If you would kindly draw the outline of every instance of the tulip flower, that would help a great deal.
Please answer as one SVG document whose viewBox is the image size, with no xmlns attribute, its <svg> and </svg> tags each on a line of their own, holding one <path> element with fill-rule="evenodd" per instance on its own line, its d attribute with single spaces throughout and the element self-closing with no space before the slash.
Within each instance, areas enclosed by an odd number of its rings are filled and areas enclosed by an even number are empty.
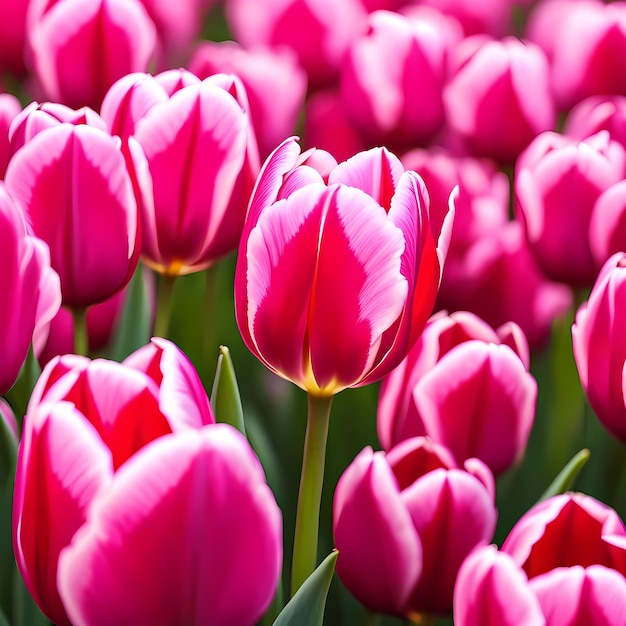
<svg viewBox="0 0 626 626">
<path fill-rule="evenodd" d="M 83 524 L 96 493 L 109 488 L 116 478 L 116 472 L 133 456 L 156 439 L 170 433 L 179 434 L 191 429 L 196 437 L 204 426 L 213 424 L 214 419 L 197 374 L 185 356 L 171 343 L 157 338 L 152 344 L 131 355 L 124 364 L 70 355 L 55 358 L 46 366 L 33 391 L 24 423 L 23 444 L 20 448 L 15 491 L 13 526 L 16 560 L 29 590 L 42 611 L 58 624 L 69 624 L 57 586 L 57 568 L 59 556 L 79 527 Z M 52 521 L 49 525 L 39 526 L 41 516 Z"/>
<path fill-rule="evenodd" d="M 626 579 L 619 572 L 600 565 L 560 567 L 528 580 L 526 575 L 508 554 L 498 551 L 494 545 L 475 549 L 460 568 L 454 594 L 454 623 L 458 626 L 592 626 L 621 626 L 626 618 Z"/>
<path fill-rule="evenodd" d="M 626 162 L 626 153 L 621 145 L 610 140 L 608 132 L 604 131 L 579 143 L 555 133 L 545 133 L 535 139 L 518 160 L 516 165 L 515 188 L 517 218 L 523 223 L 530 248 L 543 272 L 551 279 L 577 287 L 592 285 L 601 265 L 594 260 L 589 243 L 589 225 L 594 205 L 603 192 L 624 177 Z"/>
<path fill-rule="evenodd" d="M 8 193 L 4 183 L 0 182 L 0 253 L 1 283 L 3 287 L 3 305 L 0 309 L 0 350 L 2 357 L 0 368 L 0 393 L 4 394 L 12 387 L 27 356 L 30 344 L 34 343 L 35 352 L 39 354 L 45 343 L 49 324 L 61 304 L 61 296 L 58 276 L 51 268 L 48 248 L 42 241 L 28 234 L 23 215 Z"/>
<path fill-rule="evenodd" d="M 447 117 L 452 131 L 459 136 L 472 154 L 493 159 L 502 163 L 512 163 L 522 150 L 540 133 L 552 129 L 555 124 L 555 107 L 549 87 L 548 63 L 541 49 L 531 43 L 509 37 L 499 41 L 488 41 L 476 47 L 471 54 L 464 53 L 464 48 L 474 48 L 476 44 L 468 39 L 461 45 L 458 53 L 459 57 L 468 56 L 447 85 L 444 95 Z"/>
<path fill-rule="evenodd" d="M 118 141 L 101 130 L 90 126 L 63 123 L 39 133 L 14 155 L 7 171 L 6 188 L 23 207 L 33 231 L 49 245 L 52 267 L 59 273 L 64 304 L 76 311 L 109 298 L 124 287 L 134 273 L 139 253 L 138 240 L 139 236 L 137 204 L 130 177 Z"/>
<path fill-rule="evenodd" d="M 616 141 L 626 148 L 626 96 L 605 96 L 601 95 L 588 97 L 572 108 L 566 119 L 563 132 L 567 136 L 579 141 L 583 140 L 603 130 L 608 130 L 612 140 Z"/>
<path fill-rule="evenodd" d="M 146 71 L 154 53 L 156 38 L 155 27 L 139 0 L 65 0 L 55 3 L 35 19 L 29 30 L 30 62 L 46 99 L 73 107 L 89 106 L 98 109 L 107 90 L 116 80 L 131 72 Z"/>
<path fill-rule="evenodd" d="M 352 40 L 366 29 L 366 11 L 359 0 L 344 0 L 333 5 L 333 10 L 329 12 L 326 0 L 268 0 L 261 5 L 255 0 L 230 0 L 225 6 L 227 22 L 235 39 L 246 48 L 262 45 L 270 47 L 284 46 L 293 50 L 307 74 L 310 85 L 317 88 L 329 84 L 337 77 L 347 49 Z"/>
<path fill-rule="evenodd" d="M 307 86 L 306 74 L 298 64 L 294 54 L 287 48 L 270 48 L 261 46 L 247 49 L 232 41 L 220 42 L 203 41 L 198 45 L 189 64 L 189 70 L 201 78 L 220 73 L 232 73 L 240 78 L 246 90 L 250 107 L 250 116 L 261 154 L 264 159 L 278 144 L 292 133 L 303 105 Z"/>
<path fill-rule="evenodd" d="M 338 551 L 337 574 L 350 591 L 370 609 L 398 616 L 407 616 L 416 612 L 446 614 L 452 607 L 452 595 L 458 568 L 472 549 L 481 542 L 489 541 L 495 529 L 496 515 L 492 487 L 493 478 L 481 463 L 475 460 L 476 474 L 457 468 L 445 448 L 432 443 L 427 439 L 418 437 L 406 440 L 387 453 L 374 452 L 368 447 L 361 451 L 340 478 L 335 491 L 333 509 L 333 533 Z"/>
<path fill-rule="evenodd" d="M 240 246 L 235 278 L 235 309 L 239 329 L 248 348 L 271 370 L 308 391 L 309 412 L 296 527 L 292 576 L 293 593 L 315 568 L 317 547 L 317 529 L 330 409 L 333 395 L 345 388 L 362 385 L 381 378 L 397 365 L 417 338 L 434 303 L 449 237 L 449 220 L 444 220 L 438 250 L 429 220 L 427 190 L 415 172 L 405 172 L 399 160 L 383 147 L 358 154 L 344 163 L 328 168 L 329 162 L 319 151 L 301 155 L 297 143 L 291 138 L 279 146 L 266 162 L 255 187 Z"/>
<path fill-rule="evenodd" d="M 581 383 L 591 406 L 601 422 L 613 435 L 626 442 L 626 409 L 623 389 L 622 374 L 626 360 L 626 347 L 623 341 L 626 332 L 624 312 L 626 305 L 626 253 L 620 252 L 609 258 L 602 268 L 586 303 L 582 304 L 577 313 L 572 329 L 573 350 Z"/>
<path fill-rule="evenodd" d="M 517 325 L 510 323 L 494 332 L 486 323 L 470 313 L 460 312 L 451 315 L 439 314 L 432 317 L 418 341 L 402 363 L 383 381 L 378 405 L 378 429 L 380 441 L 387 450 L 408 437 L 425 434 L 450 450 L 459 464 L 470 458 L 479 458 L 497 475 L 509 468 L 523 454 L 534 419 L 537 390 L 537 384 L 529 371 L 529 350 L 525 337 Z"/>
<path fill-rule="evenodd" d="M 0 93 L 0 180 L 4 180 L 7 165 L 11 155 L 9 133 L 10 126 L 13 120 L 22 110 L 19 101 L 13 95 Z"/>
<path fill-rule="evenodd" d="M 346 113 L 366 139 L 368 145 L 389 145 L 400 148 L 429 142 L 441 130 L 444 121 L 443 88 L 446 79 L 447 43 L 444 32 L 433 21 L 423 18 L 409 19 L 390 11 L 376 11 L 368 17 L 369 30 L 352 43 L 342 65 L 340 95 Z"/>
</svg>

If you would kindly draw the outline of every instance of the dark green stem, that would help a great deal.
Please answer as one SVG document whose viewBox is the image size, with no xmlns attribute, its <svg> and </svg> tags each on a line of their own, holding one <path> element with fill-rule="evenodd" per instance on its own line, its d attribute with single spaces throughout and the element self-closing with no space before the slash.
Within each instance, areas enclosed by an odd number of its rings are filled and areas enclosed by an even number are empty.
<svg viewBox="0 0 626 626">
<path fill-rule="evenodd" d="M 157 290 L 157 310 L 154 331 L 154 336 L 166 338 L 168 337 L 170 323 L 172 315 L 174 297 L 173 299 L 176 276 L 160 275 Z"/>
<path fill-rule="evenodd" d="M 80 309 L 73 309 L 72 312 L 74 324 L 74 350 L 75 354 L 83 356 L 88 356 L 89 352 L 88 336 L 86 316 L 87 310 L 85 307 Z"/>
<path fill-rule="evenodd" d="M 319 524 L 319 514 L 324 473 L 326 446 L 332 397 L 319 397 L 308 394 L 308 414 L 300 485 L 297 508 L 291 579 L 291 597 L 316 568 Z"/>
<path fill-rule="evenodd" d="M 204 291 L 202 316 L 203 324 L 203 361 L 208 364 L 207 389 L 210 388 L 210 381 L 212 381 L 215 374 L 215 364 L 218 357 L 217 332 L 218 319 L 216 303 L 217 301 L 217 286 L 218 264 L 212 264 L 206 271 L 206 279 Z"/>
</svg>

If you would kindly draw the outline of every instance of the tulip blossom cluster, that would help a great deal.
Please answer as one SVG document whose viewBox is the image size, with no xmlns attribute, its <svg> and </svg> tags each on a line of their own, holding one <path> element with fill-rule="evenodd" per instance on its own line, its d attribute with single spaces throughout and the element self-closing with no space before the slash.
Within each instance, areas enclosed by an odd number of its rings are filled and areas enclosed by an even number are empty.
<svg viewBox="0 0 626 626">
<path fill-rule="evenodd" d="M 626 0 L 40 0 L 0 0 L 0 520 L 0 624 L 79 626 L 142 625 L 373 624 L 381 613 L 397 624 L 466 626 L 624 626 L 626 622 L 626 532 L 624 503 L 626 424 L 626 103 Z M 298 398 L 307 393 L 306 421 Z"/>
</svg>

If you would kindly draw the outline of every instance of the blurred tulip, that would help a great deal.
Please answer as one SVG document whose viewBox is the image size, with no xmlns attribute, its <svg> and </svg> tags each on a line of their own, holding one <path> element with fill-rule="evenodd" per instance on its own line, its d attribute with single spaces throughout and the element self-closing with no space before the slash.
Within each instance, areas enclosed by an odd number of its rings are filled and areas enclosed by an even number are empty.
<svg viewBox="0 0 626 626">
<path fill-rule="evenodd" d="M 517 217 L 525 226 L 526 236 L 531 250 L 542 270 L 550 278 L 578 288 L 592 285 L 601 265 L 593 259 L 589 241 L 589 226 L 594 205 L 601 194 L 609 187 L 623 178 L 626 164 L 626 153 L 621 145 L 610 140 L 608 132 L 604 131 L 579 143 L 555 133 L 545 133 L 535 139 L 519 158 L 516 165 L 515 188 Z"/>
<path fill-rule="evenodd" d="M 450 450 L 458 464 L 470 458 L 479 458 L 497 475 L 505 471 L 523 454 L 534 419 L 537 390 L 536 382 L 528 371 L 529 357 L 528 345 L 522 331 L 514 324 L 507 324 L 495 332 L 479 318 L 470 313 L 458 312 L 449 316 L 440 313 L 430 319 L 418 341 L 402 363 L 383 382 L 380 392 L 377 423 L 380 441 L 387 450 L 408 437 L 424 434 Z"/>
<path fill-rule="evenodd" d="M 349 590 L 370 609 L 399 616 L 406 616 L 416 611 L 444 614 L 451 610 L 453 589 L 458 569 L 467 555 L 477 544 L 490 540 L 496 525 L 496 511 L 488 477 L 486 485 L 482 480 L 490 473 L 482 466 L 478 475 L 456 468 L 446 449 L 423 438 L 411 438 L 384 454 L 365 447 L 348 467 L 339 480 L 335 491 L 333 509 L 333 529 L 336 547 L 339 551 L 337 574 Z"/>
<path fill-rule="evenodd" d="M 615 511 L 592 497 L 577 493 L 568 493 L 552 497 L 532 507 L 513 527 L 502 546 L 502 551 L 510 555 L 518 566 L 522 567 L 530 580 L 553 569 L 579 565 L 585 567 L 595 564 L 617 569 L 622 575 L 626 575 L 626 527 Z"/>
<path fill-rule="evenodd" d="M 6 176 L 7 189 L 23 207 L 33 231 L 49 245 L 52 267 L 59 273 L 64 305 L 74 309 L 80 309 L 105 300 L 123 288 L 134 272 L 139 254 L 139 229 L 137 204 L 129 174 L 117 140 L 100 130 L 89 126 L 63 123 L 36 135 L 12 157 Z"/>
<path fill-rule="evenodd" d="M 284 46 L 292 49 L 308 76 L 309 84 L 316 88 L 332 83 L 337 77 L 346 51 L 351 42 L 366 29 L 366 11 L 359 0 L 343 0 L 329 7 L 327 0 L 268 0 L 261 4 L 255 0 L 230 0 L 226 5 L 227 21 L 234 38 L 246 48 L 262 45 L 274 48 Z"/>
<path fill-rule="evenodd" d="M 12 155 L 39 132 L 66 122 L 74 125 L 85 124 L 106 131 L 107 127 L 103 119 L 94 111 L 87 106 L 76 110 L 61 104 L 49 102 L 40 103 L 32 102 L 15 116 L 9 129 L 9 135 L 11 154 Z"/>
<path fill-rule="evenodd" d="M 568 114 L 563 131 L 565 135 L 579 141 L 583 140 L 603 130 L 607 130 L 612 140 L 616 141 L 626 148 L 626 96 L 604 96 L 600 95 L 587 98 L 575 106 Z"/>
<path fill-rule="evenodd" d="M 12 122 L 16 116 L 20 113 L 22 109 L 20 104 L 16 97 L 10 94 L 0 93 L 0 180 L 4 180 L 6 169 L 11 156 L 9 130 Z"/>
<path fill-rule="evenodd" d="M 236 77 L 219 74 L 181 88 L 165 101 L 150 108 L 136 124 L 135 138 L 145 154 L 152 189 L 145 190 L 142 205 L 143 234 L 142 257 L 147 264 L 160 273 L 173 277 L 205 269 L 212 263 L 236 248 L 240 238 L 250 193 L 259 169 L 258 151 L 249 118 L 245 89 Z"/>
<path fill-rule="evenodd" d="M 63 0 L 40 12 L 32 21 L 28 36 L 31 50 L 30 57 L 32 68 L 43 91 L 43 98 L 73 107 L 89 106 L 98 109 L 107 90 L 116 80 L 131 72 L 145 71 L 154 55 L 156 39 L 155 28 L 144 7 L 138 0 Z"/>
<path fill-rule="evenodd" d="M 342 65 L 340 95 L 346 113 L 365 138 L 368 145 L 386 145 L 395 150 L 430 142 L 443 126 L 444 114 L 442 91 L 446 79 L 447 43 L 442 32 L 435 23 L 426 19 L 410 19 L 388 11 L 376 11 L 368 17 L 368 31 L 353 41 Z"/>
<path fill-rule="evenodd" d="M 524 42 L 508 36 L 501 41 L 488 41 L 478 46 L 450 80 L 444 94 L 447 118 L 452 131 L 460 137 L 471 153 L 477 156 L 488 157 L 505 164 L 511 164 L 522 150 L 540 133 L 552 129 L 556 122 L 554 104 L 550 91 L 548 63 L 541 49 L 529 42 Z M 460 47 L 459 55 L 463 56 L 463 46 L 474 47 L 472 40 L 466 40 Z"/>
<path fill-rule="evenodd" d="M 173 344 L 160 340 L 152 347 L 147 347 L 160 362 L 154 361 L 149 374 L 140 367 L 124 364 L 70 355 L 55 358 L 46 366 L 33 391 L 24 423 L 23 442 L 19 453 L 15 492 L 13 525 L 16 560 L 29 590 L 44 613 L 57 624 L 69 624 L 57 590 L 57 564 L 59 555 L 85 520 L 90 505 L 97 492 L 110 486 L 115 471 L 144 446 L 162 435 L 200 428 L 214 422 L 206 396 L 197 393 L 200 383 L 194 369 Z M 38 523 L 41 518 L 51 520 L 43 527 Z M 145 356 L 134 356 L 140 363 L 145 363 Z"/>
<path fill-rule="evenodd" d="M 0 308 L 0 352 L 2 356 L 0 371 L 0 394 L 4 394 L 12 387 L 27 356 L 32 342 L 37 353 L 42 349 L 47 335 L 47 326 L 56 313 L 61 303 L 61 296 L 58 276 L 51 268 L 48 248 L 42 241 L 28 234 L 23 214 L 10 197 L 4 184 L 0 180 L 0 253 L 1 283 L 3 287 L 3 304 Z"/>
<path fill-rule="evenodd" d="M 589 230 L 590 249 L 595 260 L 600 266 L 613 254 L 624 250 L 624 244 L 626 233 L 626 180 L 622 180 L 606 189 L 598 198 L 594 205 L 591 216 Z"/>
<path fill-rule="evenodd" d="M 201 78 L 220 73 L 230 73 L 238 76 L 245 87 L 249 102 L 251 120 L 263 159 L 281 142 L 293 133 L 303 106 L 307 85 L 306 75 L 297 62 L 294 54 L 287 48 L 279 48 L 255 47 L 247 50 L 234 41 L 217 42 L 203 41 L 198 46 L 189 64 L 189 70 Z"/>
<path fill-rule="evenodd" d="M 8 73 L 17 78 L 22 76 L 25 72 L 24 58 L 26 38 L 26 16 L 30 0 L 0 0 L 0 14 L 2 18 L 0 22 L 0 40 L 2 44 L 0 48 L 0 75 Z"/>
<path fill-rule="evenodd" d="M 614 436 L 626 442 L 626 410 L 622 380 L 622 374 L 626 360 L 626 346 L 623 340 L 626 334 L 626 253 L 620 252 L 612 256 L 603 266 L 586 303 L 582 304 L 577 313 L 572 329 L 573 350 L 581 383 L 591 406 L 601 422 Z"/>
<path fill-rule="evenodd" d="M 239 253 L 235 281 L 235 301 L 238 326 L 246 345 L 268 368 L 316 396 L 329 397 L 347 387 L 363 385 L 378 380 L 399 363 L 416 340 L 432 308 L 439 283 L 453 211 L 443 225 L 438 247 L 430 225 L 427 190 L 415 172 L 406 172 L 397 158 L 382 147 L 364 152 L 333 168 L 326 178 L 305 162 L 309 154 L 300 155 L 297 143 L 292 139 L 283 143 L 266 161 L 253 195 Z"/>
<path fill-rule="evenodd" d="M 5 429 L 8 431 L 14 440 L 16 447 L 19 440 L 19 431 L 17 421 L 14 413 L 10 405 L 0 397 L 0 419 L 4 424 Z"/>
</svg>

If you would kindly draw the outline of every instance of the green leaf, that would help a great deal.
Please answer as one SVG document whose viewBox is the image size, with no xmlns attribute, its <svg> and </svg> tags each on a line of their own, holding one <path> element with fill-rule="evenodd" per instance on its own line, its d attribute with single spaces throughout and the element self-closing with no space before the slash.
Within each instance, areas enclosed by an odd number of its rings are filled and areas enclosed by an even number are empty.
<svg viewBox="0 0 626 626">
<path fill-rule="evenodd" d="M 149 342 L 151 334 L 151 314 L 150 298 L 143 273 L 151 271 L 140 264 L 137 269 L 127 288 L 123 312 L 116 329 L 115 337 L 110 352 L 110 356 L 113 360 L 121 361 L 133 352 Z"/>
<path fill-rule="evenodd" d="M 242 404 L 232 361 L 229 350 L 226 346 L 220 346 L 216 373 L 211 396 L 211 403 L 217 422 L 230 424 L 246 436 Z"/>
<path fill-rule="evenodd" d="M 0 626 L 10 626 L 9 622 L 6 616 L 2 610 L 0 608 Z"/>
<path fill-rule="evenodd" d="M 570 460 L 556 477 L 541 497 L 538 502 L 541 502 L 551 497 L 564 493 L 569 490 L 581 470 L 586 463 L 590 456 L 590 451 L 587 449 L 582 449 Z"/>
<path fill-rule="evenodd" d="M 274 622 L 274 626 L 322 626 L 327 595 L 334 572 L 338 551 L 334 550 L 305 581 Z"/>
<path fill-rule="evenodd" d="M 32 343 L 26 359 L 22 366 L 17 380 L 6 396 L 13 408 L 18 424 L 20 431 L 28 403 L 33 389 L 41 373 L 41 369 L 37 359 L 34 354 Z"/>
</svg>

